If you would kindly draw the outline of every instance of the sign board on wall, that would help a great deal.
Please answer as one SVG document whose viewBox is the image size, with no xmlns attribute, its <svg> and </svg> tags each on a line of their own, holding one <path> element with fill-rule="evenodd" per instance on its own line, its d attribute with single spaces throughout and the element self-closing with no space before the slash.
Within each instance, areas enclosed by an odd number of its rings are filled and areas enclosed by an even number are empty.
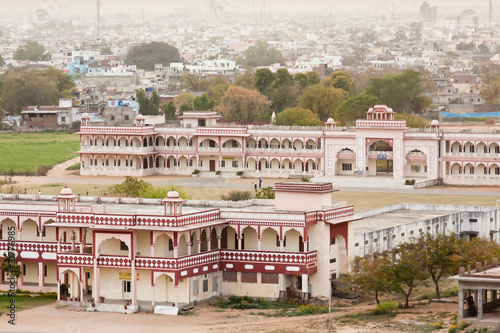
<svg viewBox="0 0 500 333">
<path fill-rule="evenodd" d="M 125 281 L 130 281 L 131 279 L 131 273 L 119 273 L 119 279 Z M 139 274 L 137 274 L 137 280 L 139 280 Z"/>
</svg>

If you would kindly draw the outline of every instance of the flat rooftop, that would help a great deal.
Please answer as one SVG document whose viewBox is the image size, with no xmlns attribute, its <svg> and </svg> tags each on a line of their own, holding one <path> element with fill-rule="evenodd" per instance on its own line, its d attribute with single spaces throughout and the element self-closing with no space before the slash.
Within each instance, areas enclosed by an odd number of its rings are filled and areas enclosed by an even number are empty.
<svg viewBox="0 0 500 333">
<path fill-rule="evenodd" d="M 396 211 L 376 215 L 368 217 L 365 217 L 359 221 L 353 224 L 354 228 L 354 234 L 361 234 L 378 230 L 380 230 L 396 226 L 403 225 L 414 222 L 435 218 L 452 214 L 459 211 L 420 210 L 401 209 Z M 358 214 L 362 216 L 364 214 Z"/>
</svg>

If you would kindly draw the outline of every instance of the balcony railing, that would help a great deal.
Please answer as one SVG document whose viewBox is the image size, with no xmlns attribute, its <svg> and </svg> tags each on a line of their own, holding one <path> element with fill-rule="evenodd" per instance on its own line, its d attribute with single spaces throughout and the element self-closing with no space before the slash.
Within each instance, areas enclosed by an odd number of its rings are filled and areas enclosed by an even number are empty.
<svg viewBox="0 0 500 333">
<path fill-rule="evenodd" d="M 308 274 L 316 272 L 317 266 L 317 255 L 315 251 L 305 253 L 299 252 L 281 252 L 259 251 L 235 250 L 226 250 L 221 250 L 221 265 L 225 270 L 236 271 L 246 271 L 266 273 L 302 274 Z"/>
<path fill-rule="evenodd" d="M 15 240 L 14 244 L 9 244 L 9 240 L 0 240 L 0 250 L 7 251 L 11 250 L 17 252 L 26 251 L 42 253 L 57 253 L 57 242 L 47 242 L 31 241 Z M 67 251 L 71 249 L 71 245 L 66 243 L 61 244 L 61 251 Z"/>
<path fill-rule="evenodd" d="M 146 226 L 177 227 L 205 222 L 210 221 L 216 220 L 220 218 L 220 212 L 217 208 L 213 210 L 205 211 L 204 212 L 188 214 L 180 216 L 153 216 L 149 215 L 141 216 L 137 216 L 136 221 L 136 225 L 141 226 Z"/>
<path fill-rule="evenodd" d="M 94 263 L 94 259 L 92 254 L 70 253 L 58 253 L 57 256 L 57 264 L 59 265 L 66 266 L 64 265 L 71 266 L 92 266 Z"/>
<path fill-rule="evenodd" d="M 128 127 L 122 126 L 124 127 L 101 126 L 80 126 L 80 133 L 91 133 L 114 134 L 139 134 L 154 133 L 154 126 L 134 127 Z"/>
</svg>

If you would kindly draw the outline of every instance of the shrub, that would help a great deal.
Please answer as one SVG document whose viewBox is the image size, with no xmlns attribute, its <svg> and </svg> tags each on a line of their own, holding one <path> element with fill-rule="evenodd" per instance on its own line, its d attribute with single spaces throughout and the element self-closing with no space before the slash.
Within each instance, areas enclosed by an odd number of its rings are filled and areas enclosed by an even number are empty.
<svg viewBox="0 0 500 333">
<path fill-rule="evenodd" d="M 275 192 L 271 190 L 273 189 L 270 185 L 269 187 L 265 187 L 259 190 L 255 190 L 255 198 L 262 199 L 275 199 Z"/>
<path fill-rule="evenodd" d="M 247 191 L 242 191 L 234 190 L 225 195 L 221 195 L 221 200 L 228 201 L 239 201 L 251 199 L 252 195 L 251 192 Z"/>
<path fill-rule="evenodd" d="M 448 328 L 448 333 L 453 333 L 457 332 L 458 329 L 456 325 L 453 325 Z"/>
<path fill-rule="evenodd" d="M 414 185 L 416 181 L 417 180 L 413 179 L 411 180 L 407 180 L 405 181 L 405 185 Z"/>
<path fill-rule="evenodd" d="M 200 170 L 196 169 L 191 173 L 196 175 L 200 173 Z"/>
<path fill-rule="evenodd" d="M 61 297 L 67 297 L 68 295 L 68 286 L 64 283 L 60 285 L 60 293 Z"/>
<path fill-rule="evenodd" d="M 462 330 L 466 328 L 471 325 L 471 322 L 465 320 L 461 322 L 458 326 L 459 329 Z"/>
<path fill-rule="evenodd" d="M 443 327 L 443 323 L 440 322 L 436 322 L 432 324 L 432 329 L 435 330 L 441 329 Z"/>
<path fill-rule="evenodd" d="M 397 302 L 391 301 L 384 301 L 386 302 L 382 302 L 376 306 L 378 307 L 372 311 L 373 316 L 374 315 L 389 314 L 393 312 L 394 310 L 398 309 L 398 305 Z"/>
<path fill-rule="evenodd" d="M 80 165 L 82 164 L 78 163 L 77 163 L 73 164 L 73 165 L 66 168 L 66 170 L 70 171 L 73 170 L 80 170 Z"/>
<path fill-rule="evenodd" d="M 310 178 L 306 177 L 302 177 L 301 180 L 303 182 L 310 182 Z"/>
<path fill-rule="evenodd" d="M 240 176 L 244 174 L 244 171 L 237 171 L 236 174 L 238 176 Z"/>
<path fill-rule="evenodd" d="M 219 170 L 218 171 L 217 170 L 215 174 L 217 175 L 220 175 L 221 173 L 221 171 Z"/>
</svg>

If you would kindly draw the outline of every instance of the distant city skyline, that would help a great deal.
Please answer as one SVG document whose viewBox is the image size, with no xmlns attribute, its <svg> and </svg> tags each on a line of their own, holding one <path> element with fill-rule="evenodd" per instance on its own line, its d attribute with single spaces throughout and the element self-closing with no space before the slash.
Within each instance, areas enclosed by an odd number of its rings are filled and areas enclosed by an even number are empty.
<svg viewBox="0 0 500 333">
<path fill-rule="evenodd" d="M 139 2 L 135 0 L 101 0 L 101 9 L 102 15 L 111 15 L 115 13 L 131 13 L 135 15 L 140 15 L 143 9 L 147 15 L 155 14 L 155 16 L 171 13 L 174 8 L 190 8 L 202 12 L 207 11 L 211 2 L 233 11 L 259 14 L 264 4 L 264 0 L 192 0 L 178 1 L 150 0 L 146 2 Z M 364 13 L 370 10 L 375 16 L 384 11 L 391 11 L 394 5 L 395 12 L 416 13 L 423 1 L 399 0 L 359 0 L 347 3 L 336 0 L 310 0 L 305 7 L 303 1 L 295 0 L 265 0 L 266 12 L 278 13 L 283 12 L 290 12 L 305 13 L 337 11 L 356 13 Z M 71 0 L 23 0 L 23 7 L 14 2 L 6 2 L 1 5 L 3 14 L 14 14 L 33 13 L 40 8 L 46 8 L 52 16 L 79 15 L 87 16 L 95 14 L 96 0 L 81 1 Z M 481 0 L 473 4 L 466 0 L 431 0 L 427 3 L 438 8 L 438 12 L 446 14 L 469 8 L 476 10 L 481 15 L 486 15 L 488 8 L 489 0 Z M 494 2 L 493 17 L 498 17 L 500 12 L 500 4 L 496 7 Z"/>
</svg>

